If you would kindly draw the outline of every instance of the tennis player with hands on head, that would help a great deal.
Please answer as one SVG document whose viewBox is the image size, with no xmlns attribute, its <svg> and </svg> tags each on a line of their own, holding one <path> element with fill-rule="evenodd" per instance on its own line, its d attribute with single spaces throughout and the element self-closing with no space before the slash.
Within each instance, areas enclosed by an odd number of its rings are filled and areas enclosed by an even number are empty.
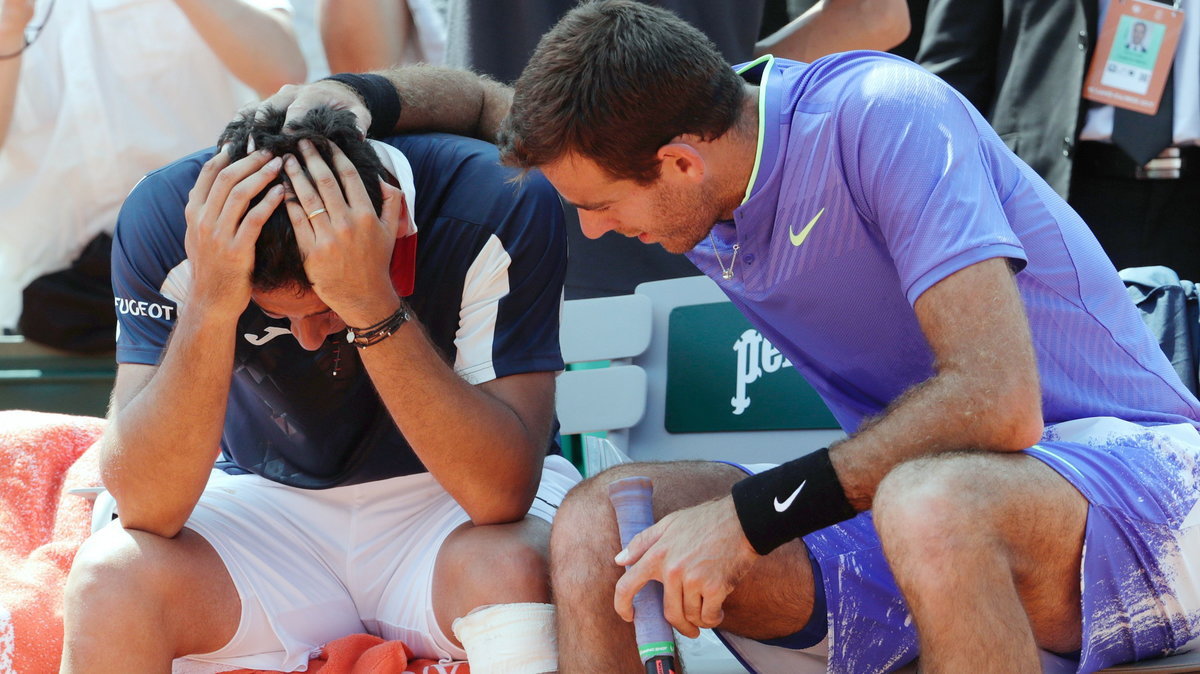
<svg viewBox="0 0 1200 674">
<path fill-rule="evenodd" d="M 102 477 L 117 502 L 120 519 L 88 539 L 77 557 L 68 582 L 63 672 L 167 672 L 178 657 L 253 669 L 296 671 L 325 643 L 361 631 L 404 642 L 419 659 L 461 660 L 528 674 L 557 670 L 553 609 L 549 603 L 547 553 L 550 519 L 579 473 L 555 451 L 553 374 L 562 368 L 557 329 L 565 255 L 562 211 L 557 196 L 542 179 L 512 185 L 514 171 L 499 166 L 494 146 L 444 133 L 365 141 L 348 112 L 316 107 L 284 128 L 284 111 L 240 118 L 226 128 L 220 149 L 197 152 L 147 175 L 125 201 L 114 237 L 113 276 L 120 324 L 117 376 L 108 426 L 99 446 Z M 491 647 L 496 642 L 520 645 L 511 652 Z"/>
</svg>

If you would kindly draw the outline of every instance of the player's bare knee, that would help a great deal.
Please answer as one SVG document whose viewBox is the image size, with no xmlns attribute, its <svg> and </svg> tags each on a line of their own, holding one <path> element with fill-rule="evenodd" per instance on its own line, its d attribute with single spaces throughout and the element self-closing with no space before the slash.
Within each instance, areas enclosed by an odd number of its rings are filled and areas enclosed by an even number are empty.
<svg viewBox="0 0 1200 674">
<path fill-rule="evenodd" d="M 895 551 L 902 546 L 933 553 L 939 542 L 951 549 L 956 548 L 961 537 L 980 530 L 980 518 L 986 516 L 990 499 L 981 492 L 981 481 L 986 479 L 975 456 L 964 453 L 917 459 L 899 465 L 882 480 L 876 492 L 873 507 L 875 526 L 886 548 Z"/>
<path fill-rule="evenodd" d="M 654 517 L 660 519 L 671 512 L 698 504 L 726 494 L 733 483 L 745 477 L 742 471 L 726 464 L 706 461 L 661 462 L 628 463 L 611 467 L 575 486 L 568 494 L 556 516 L 556 530 L 560 528 L 558 523 L 565 520 L 587 525 L 594 523 L 607 523 L 615 529 L 607 486 L 621 479 L 636 476 L 649 477 L 655 485 Z M 581 540 L 587 540 L 589 529 L 576 530 Z"/>
<path fill-rule="evenodd" d="M 556 597 L 572 600 L 595 591 L 600 574 L 618 570 L 612 560 L 620 546 L 613 512 L 608 495 L 608 485 L 615 480 L 635 474 L 629 471 L 627 466 L 617 466 L 584 481 L 570 491 L 557 512 L 551 534 L 550 549 L 552 584 Z"/>
<path fill-rule="evenodd" d="M 488 582 L 495 583 L 498 578 L 506 587 L 507 591 L 518 595 L 526 602 L 548 602 L 550 594 L 548 550 L 543 546 L 536 546 L 521 538 L 513 536 L 505 539 L 503 543 L 492 549 L 492 557 L 487 564 L 476 564 L 476 573 Z"/>
<path fill-rule="evenodd" d="M 162 607 L 170 568 L 153 553 L 161 541 L 151 534 L 127 531 L 113 525 L 92 536 L 82 545 L 73 562 L 66 589 L 66 606 L 75 624 L 88 624 L 90 629 L 117 629 L 148 618 Z"/>
<path fill-rule="evenodd" d="M 615 529 L 615 525 L 608 526 L 602 517 L 606 503 L 600 500 L 598 495 L 605 492 L 597 488 L 594 478 L 572 489 L 558 509 L 550 538 L 550 558 L 553 573 L 563 575 L 564 581 L 570 575 L 586 571 L 597 554 L 597 545 L 607 537 L 602 534 L 607 528 Z"/>
<path fill-rule="evenodd" d="M 615 530 L 612 512 L 608 499 L 607 487 L 613 481 L 625 476 L 621 471 L 616 471 L 619 466 L 587 479 L 572 488 L 558 508 L 551 534 L 551 553 L 557 548 L 564 551 L 590 547 L 595 544 L 597 538 L 594 534 L 597 530 L 610 529 Z"/>
<path fill-rule="evenodd" d="M 549 594 L 549 566 L 545 542 L 521 534 L 516 525 L 469 527 L 457 530 L 446 539 L 439 554 L 438 573 L 443 581 L 463 596 L 463 604 L 470 607 L 494 603 L 521 601 L 535 602 L 547 601 Z"/>
</svg>

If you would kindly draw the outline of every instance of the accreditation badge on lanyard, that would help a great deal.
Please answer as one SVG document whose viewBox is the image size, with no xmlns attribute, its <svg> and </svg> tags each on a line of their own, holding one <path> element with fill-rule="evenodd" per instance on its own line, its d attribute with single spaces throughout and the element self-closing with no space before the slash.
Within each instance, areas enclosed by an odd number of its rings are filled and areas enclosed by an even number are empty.
<svg viewBox="0 0 1200 674">
<path fill-rule="evenodd" d="M 1111 0 L 1086 79 L 1083 97 L 1093 101 L 1151 115 L 1156 114 L 1178 44 L 1184 17 L 1177 0 L 1174 6 L 1142 0 Z"/>
</svg>

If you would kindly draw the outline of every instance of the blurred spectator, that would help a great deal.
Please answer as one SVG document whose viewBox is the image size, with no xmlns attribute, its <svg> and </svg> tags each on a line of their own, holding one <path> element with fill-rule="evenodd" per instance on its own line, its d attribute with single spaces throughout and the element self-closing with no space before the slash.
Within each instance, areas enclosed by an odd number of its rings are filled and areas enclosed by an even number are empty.
<svg viewBox="0 0 1200 674">
<path fill-rule="evenodd" d="M 758 40 L 764 38 L 774 33 L 790 22 L 792 18 L 801 15 L 803 11 L 790 12 L 788 0 L 765 0 L 759 29 Z"/>
<path fill-rule="evenodd" d="M 766 53 L 797 60 L 812 60 L 829 53 L 854 49 L 889 49 L 902 41 L 909 33 L 908 11 L 904 0 L 821 0 L 770 36 L 758 40 L 763 19 L 765 0 L 659 0 L 647 3 L 670 9 L 708 35 L 729 63 L 739 63 Z M 469 68 L 509 84 L 519 76 L 541 36 L 576 4 L 578 0 L 450 0 L 448 10 L 447 65 Z M 570 256 L 566 285 L 566 297 L 577 298 L 631 293 L 640 282 L 699 274 L 698 270 L 684 258 L 611 232 L 596 240 L 586 239 L 577 224 L 568 224 Z"/>
<path fill-rule="evenodd" d="M 1083 85 L 1108 4 L 1102 0 L 931 0 L 918 62 L 953 85 L 981 111 L 1010 148 L 1048 181 L 1083 216 L 1117 267 L 1168 265 L 1186 279 L 1200 277 L 1200 151 L 1200 0 L 1182 0 L 1180 7 L 1185 13 L 1184 26 L 1159 115 L 1142 115 L 1083 100 Z M 1161 124 L 1165 133 L 1158 144 L 1139 151 L 1121 140 L 1131 131 L 1140 136 Z M 1114 119 L 1122 120 L 1118 142 L 1114 144 Z M 1154 170 L 1182 162 L 1182 169 Z"/>
<path fill-rule="evenodd" d="M 446 33 L 445 19 L 432 0 L 319 0 L 319 20 L 321 35 L 331 72 L 363 72 L 401 64 L 421 62 L 439 65 L 445 61 Z"/>
<path fill-rule="evenodd" d="M 778 57 L 802 61 L 810 61 L 830 53 L 860 49 L 887 50 L 897 46 L 909 35 L 911 28 L 907 3 L 902 0 L 819 0 L 802 14 L 779 30 L 755 44 L 754 56 L 770 53 Z"/>
<path fill-rule="evenodd" d="M 915 60 L 920 43 L 928 4 L 928 0 L 907 0 L 906 4 L 908 11 L 910 29 L 908 35 L 902 42 L 887 50 L 890 53 L 901 56 L 910 60 Z M 786 7 L 791 16 L 799 16 L 817 3 L 815 0 L 787 0 Z"/>
<path fill-rule="evenodd" d="M 910 30 L 905 0 L 822 0 L 813 4 L 794 20 L 762 40 L 757 39 L 764 17 L 765 0 L 653 0 L 648 3 L 669 9 L 699 28 L 714 42 L 728 61 L 738 63 L 765 53 L 797 60 L 810 60 L 829 53 L 854 49 L 889 49 L 904 40 Z M 485 0 L 449 0 L 448 13 L 447 65 L 470 68 L 509 84 L 518 77 L 541 36 L 580 0 L 511 0 L 501 3 Z"/>
<path fill-rule="evenodd" d="M 889 50 L 890 53 L 915 61 L 920 44 L 924 29 L 929 0 L 907 0 L 910 29 L 908 36 L 899 44 Z"/>
<path fill-rule="evenodd" d="M 0 96 L 0 291 L 0 327 L 11 329 L 20 320 L 28 338 L 73 350 L 111 350 L 115 320 L 107 270 L 108 238 L 122 200 L 143 174 L 213 140 L 240 106 L 305 77 L 304 63 L 291 26 L 288 0 L 0 0 L 0 57 Z M 85 248 L 89 255 L 59 277 L 42 275 L 69 267 Z M 22 309 L 21 291 L 33 281 L 29 295 L 39 299 Z"/>
<path fill-rule="evenodd" d="M 319 32 L 319 0 L 289 0 L 292 7 L 292 24 L 307 66 L 307 79 L 311 82 L 328 76 L 330 72 Z"/>
</svg>

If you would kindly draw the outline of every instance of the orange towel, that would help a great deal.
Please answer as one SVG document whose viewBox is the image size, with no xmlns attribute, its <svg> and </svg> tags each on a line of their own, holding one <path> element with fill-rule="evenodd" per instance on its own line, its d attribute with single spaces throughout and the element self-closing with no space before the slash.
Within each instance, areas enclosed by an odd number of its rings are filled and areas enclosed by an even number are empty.
<svg viewBox="0 0 1200 674">
<path fill-rule="evenodd" d="M 54 674 L 59 668 L 63 638 L 63 593 L 69 568 L 80 545 L 91 532 L 91 501 L 68 493 L 67 489 L 98 486 L 99 474 L 96 451 L 88 451 L 101 434 L 105 423 L 102 419 L 24 411 L 0 411 L 0 673 L 19 671 L 23 674 Z M 414 660 L 405 644 L 359 633 L 333 641 L 311 663 L 308 671 L 326 674 L 470 674 L 466 663 L 439 664 L 430 660 Z M 243 674 L 253 670 L 237 670 Z"/>
<path fill-rule="evenodd" d="M 0 672 L 17 671 L 27 674 L 58 672 L 63 635 L 63 588 L 73 557 L 90 530 L 91 503 L 83 498 L 65 493 L 68 488 L 94 486 L 99 483 L 95 452 L 85 452 L 101 434 L 105 422 L 101 419 L 22 411 L 0 411 Z"/>
<path fill-rule="evenodd" d="M 354 634 L 336 640 L 326 645 L 319 656 L 310 660 L 308 672 L 319 672 L 323 674 L 398 674 L 405 672 L 412 674 L 469 674 L 469 667 L 465 661 L 439 665 L 436 661 L 420 659 L 413 661 L 411 650 L 400 641 L 386 641 L 370 634 Z M 243 669 L 225 673 L 227 674 L 272 674 L 268 671 Z"/>
</svg>

